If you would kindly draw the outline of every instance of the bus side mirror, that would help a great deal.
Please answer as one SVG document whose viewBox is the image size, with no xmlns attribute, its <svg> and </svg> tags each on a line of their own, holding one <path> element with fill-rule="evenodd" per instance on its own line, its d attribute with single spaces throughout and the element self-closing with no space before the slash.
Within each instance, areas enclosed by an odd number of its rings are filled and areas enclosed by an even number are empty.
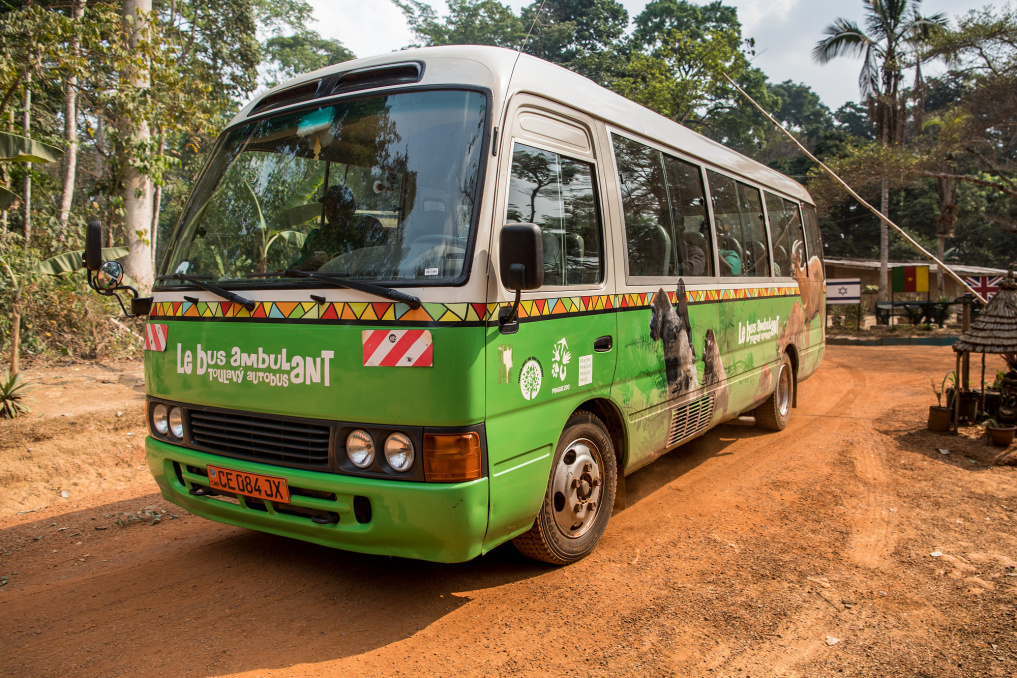
<svg viewBox="0 0 1017 678">
<path fill-rule="evenodd" d="M 87 224 L 85 251 L 85 265 L 88 271 L 93 272 L 98 271 L 102 264 L 102 234 L 101 223 L 98 221 L 93 221 Z"/>
<path fill-rule="evenodd" d="M 516 292 L 512 307 L 499 310 L 499 326 L 502 334 L 513 333 L 518 330 L 517 316 L 521 298 L 521 291 L 539 289 L 544 283 L 544 266 L 543 241 L 540 229 L 535 223 L 511 223 L 501 229 L 499 245 L 500 276 L 505 287 Z"/>
<path fill-rule="evenodd" d="M 152 297 L 139 298 L 138 293 L 133 287 L 122 285 L 124 273 L 122 265 L 115 261 L 102 262 L 102 232 L 101 223 L 96 220 L 87 225 L 84 257 L 89 286 L 97 293 L 103 296 L 114 296 L 118 301 L 126 317 L 134 317 L 146 315 L 151 311 Z M 131 312 L 128 312 L 119 294 L 120 289 L 130 293 Z"/>
</svg>

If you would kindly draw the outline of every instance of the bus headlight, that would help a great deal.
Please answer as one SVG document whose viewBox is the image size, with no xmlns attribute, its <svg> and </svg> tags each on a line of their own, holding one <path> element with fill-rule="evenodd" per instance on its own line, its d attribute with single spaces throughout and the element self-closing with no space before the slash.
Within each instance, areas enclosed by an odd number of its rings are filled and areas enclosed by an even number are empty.
<svg viewBox="0 0 1017 678">
<path fill-rule="evenodd" d="M 152 425 L 156 432 L 162 435 L 166 435 L 169 429 L 168 412 L 166 405 L 157 402 L 152 409 Z"/>
<path fill-rule="evenodd" d="M 349 460 L 357 467 L 363 469 L 368 467 L 373 463 L 375 456 L 375 449 L 374 442 L 369 433 L 358 428 L 349 434 L 346 441 L 346 450 Z"/>
<path fill-rule="evenodd" d="M 385 442 L 384 449 L 386 460 L 391 468 L 398 472 L 406 472 L 412 467 L 415 456 L 413 441 L 406 435 L 398 432 L 390 435 Z"/>
<path fill-rule="evenodd" d="M 182 409 L 178 407 L 171 407 L 169 410 L 168 419 L 169 431 L 172 436 L 178 439 L 183 439 Z"/>
</svg>

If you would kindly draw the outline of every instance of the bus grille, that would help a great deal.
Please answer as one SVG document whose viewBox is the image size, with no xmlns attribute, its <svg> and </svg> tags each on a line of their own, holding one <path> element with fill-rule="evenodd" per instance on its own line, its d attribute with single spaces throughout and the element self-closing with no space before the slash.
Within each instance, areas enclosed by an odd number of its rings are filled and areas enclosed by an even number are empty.
<svg viewBox="0 0 1017 678">
<path fill-rule="evenodd" d="M 189 417 L 191 442 L 195 447 L 230 456 L 292 466 L 311 466 L 328 467 L 331 426 L 288 420 L 279 420 L 235 413 L 200 410 L 189 410 Z"/>
<path fill-rule="evenodd" d="M 713 417 L 715 393 L 712 392 L 704 396 L 672 410 L 672 419 L 667 442 L 668 447 L 672 446 L 707 429 Z"/>
</svg>

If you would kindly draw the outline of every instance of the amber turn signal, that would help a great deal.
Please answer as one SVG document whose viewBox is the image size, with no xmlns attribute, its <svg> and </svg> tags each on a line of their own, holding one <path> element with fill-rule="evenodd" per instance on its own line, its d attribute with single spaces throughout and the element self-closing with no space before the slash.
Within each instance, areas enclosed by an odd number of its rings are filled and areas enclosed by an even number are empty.
<svg viewBox="0 0 1017 678">
<path fill-rule="evenodd" d="M 423 458 L 425 478 L 428 482 L 460 482 L 478 479 L 482 476 L 480 435 L 476 432 L 447 434 L 425 434 L 423 444 Z"/>
</svg>

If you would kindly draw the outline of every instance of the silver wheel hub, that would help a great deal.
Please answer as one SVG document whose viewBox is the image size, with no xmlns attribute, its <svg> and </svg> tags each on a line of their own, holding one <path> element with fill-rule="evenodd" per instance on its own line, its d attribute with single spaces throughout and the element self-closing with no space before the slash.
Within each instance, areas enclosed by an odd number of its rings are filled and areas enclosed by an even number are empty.
<svg viewBox="0 0 1017 678">
<path fill-rule="evenodd" d="M 777 391 L 776 395 L 778 412 L 781 417 L 786 417 L 790 409 L 791 399 L 791 377 L 790 372 L 786 367 L 782 365 L 778 376 Z"/>
<path fill-rule="evenodd" d="M 582 536 L 592 525 L 600 507 L 600 501 L 603 491 L 603 460 L 599 448 L 589 439 L 578 439 L 570 444 L 560 458 L 554 472 L 551 490 L 552 496 L 552 507 L 555 523 L 561 533 L 573 539 Z"/>
</svg>

